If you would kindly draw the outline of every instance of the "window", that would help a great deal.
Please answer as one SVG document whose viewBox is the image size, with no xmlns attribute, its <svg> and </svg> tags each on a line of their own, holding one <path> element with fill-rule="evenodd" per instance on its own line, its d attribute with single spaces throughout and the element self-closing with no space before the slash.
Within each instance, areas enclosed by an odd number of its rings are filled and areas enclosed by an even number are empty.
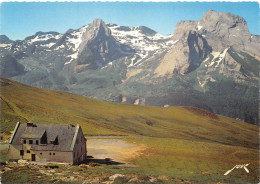
<svg viewBox="0 0 260 184">
<path fill-rule="evenodd" d="M 52 154 L 55 155 L 55 153 Z"/>
<path fill-rule="evenodd" d="M 38 139 L 37 141 L 36 139 L 36 145 L 40 144 L 39 143 Z"/>
<path fill-rule="evenodd" d="M 24 154 L 24 150 L 20 150 L 20 155 L 23 156 Z"/>
<path fill-rule="evenodd" d="M 26 140 L 23 140 L 23 143 L 26 144 Z"/>
<path fill-rule="evenodd" d="M 27 150 L 27 153 L 30 153 L 30 150 Z"/>
<path fill-rule="evenodd" d="M 51 153 L 48 154 L 51 155 Z"/>
<path fill-rule="evenodd" d="M 29 140 L 29 144 L 33 144 L 33 140 Z"/>
<path fill-rule="evenodd" d="M 42 153 L 39 154 L 42 155 Z"/>
</svg>

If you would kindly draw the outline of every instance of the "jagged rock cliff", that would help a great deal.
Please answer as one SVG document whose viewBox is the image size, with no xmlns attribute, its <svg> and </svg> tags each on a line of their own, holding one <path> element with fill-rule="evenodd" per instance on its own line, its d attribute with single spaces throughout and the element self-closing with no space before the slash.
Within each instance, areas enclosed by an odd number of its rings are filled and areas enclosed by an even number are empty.
<svg viewBox="0 0 260 184">
<path fill-rule="evenodd" d="M 182 21 L 176 25 L 176 26 L 173 38 L 175 44 L 174 45 L 161 61 L 156 70 L 157 76 L 162 76 L 176 72 L 182 74 L 188 73 L 199 67 L 204 60 L 209 57 L 214 57 L 215 61 L 219 62 L 224 61 L 221 66 L 222 66 L 221 72 L 224 73 L 223 65 L 228 68 L 228 63 L 234 63 L 231 65 L 238 65 L 234 68 L 239 69 L 240 63 L 235 64 L 235 60 L 231 57 L 226 55 L 229 48 L 231 48 L 237 52 L 243 51 L 254 57 L 259 57 L 260 50 L 258 46 L 259 42 L 256 36 L 251 34 L 248 30 L 246 22 L 243 18 L 227 13 L 222 12 L 218 13 L 212 10 L 210 10 L 204 14 L 201 20 L 197 21 Z"/>
</svg>

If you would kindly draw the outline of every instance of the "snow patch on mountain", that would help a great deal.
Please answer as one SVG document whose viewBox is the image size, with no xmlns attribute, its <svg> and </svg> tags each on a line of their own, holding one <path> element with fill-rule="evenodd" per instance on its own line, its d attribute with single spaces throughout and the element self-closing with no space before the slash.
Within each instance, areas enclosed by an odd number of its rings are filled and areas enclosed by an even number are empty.
<svg viewBox="0 0 260 184">
<path fill-rule="evenodd" d="M 199 83 L 202 88 L 204 88 L 205 85 L 209 82 L 216 82 L 216 80 L 210 76 L 205 76 L 204 78 L 200 77 L 202 78 L 197 77 Z"/>
<path fill-rule="evenodd" d="M 51 43 L 43 45 L 41 45 L 49 48 L 53 46 L 54 44 L 55 46 L 55 42 L 51 42 Z"/>
<path fill-rule="evenodd" d="M 134 62 L 136 59 L 136 55 L 134 55 L 134 56 L 131 60 L 130 66 L 129 64 L 128 67 L 130 67 L 134 66 Z"/>
<path fill-rule="evenodd" d="M 83 34 L 86 30 L 88 26 L 89 25 L 87 25 L 83 27 L 78 30 L 73 31 L 70 35 L 72 36 L 70 38 L 69 36 L 66 40 L 67 43 L 74 46 L 71 48 L 74 50 L 72 51 L 77 51 L 79 46 L 82 41 L 82 36 Z"/>
<path fill-rule="evenodd" d="M 110 28 L 112 36 L 116 39 L 116 40 L 122 44 L 128 45 L 129 46 L 136 51 L 137 56 L 136 54 L 131 60 L 131 62 L 128 67 L 130 67 L 135 66 L 139 64 L 148 57 L 150 53 L 155 53 L 159 50 L 161 51 L 169 49 L 174 43 L 172 40 L 172 35 L 164 36 L 160 34 L 156 33 L 152 35 L 142 33 L 140 29 L 137 27 L 127 27 L 121 28 L 123 27 L 118 25 L 112 24 L 105 24 Z"/>
<path fill-rule="evenodd" d="M 223 59 L 224 59 L 229 48 L 226 48 L 224 51 L 220 52 L 215 51 L 211 52 L 211 54 L 213 57 L 213 58 L 210 63 L 207 63 L 206 64 L 207 60 L 209 59 L 209 57 L 204 60 L 205 66 L 208 67 L 215 66 L 215 68 L 217 68 Z"/>
<path fill-rule="evenodd" d="M 214 67 L 218 67 L 220 63 L 224 58 L 229 48 L 227 48 L 216 58 L 215 62 L 218 64 Z"/>
<path fill-rule="evenodd" d="M 70 32 L 70 37 L 67 37 L 66 40 L 66 44 L 69 48 L 70 51 L 71 49 L 74 53 L 70 55 L 66 56 L 71 58 L 70 61 L 66 62 L 64 65 L 70 64 L 72 61 L 78 58 L 79 48 L 80 43 L 81 45 L 82 40 L 82 36 L 88 27 L 88 25 L 84 26 L 78 30 L 76 30 L 71 33 Z"/>
<path fill-rule="evenodd" d="M 179 40 L 180 39 L 173 41 L 172 44 L 176 44 Z"/>
<path fill-rule="evenodd" d="M 61 45 L 59 46 L 52 50 L 59 50 L 65 48 L 65 46 L 63 45 Z"/>
<path fill-rule="evenodd" d="M 67 56 L 68 57 L 72 58 L 70 60 L 70 61 L 64 63 L 64 65 L 70 64 L 74 59 L 77 59 L 78 53 L 79 52 L 76 52 L 72 54 Z"/>
<path fill-rule="evenodd" d="M 61 34 L 56 35 L 50 34 L 46 34 L 42 35 L 38 35 L 31 39 L 26 42 L 29 44 L 34 44 L 38 42 L 48 41 L 49 40 L 55 38 L 53 39 L 57 40 L 63 35 Z"/>
<path fill-rule="evenodd" d="M 1 49 L 2 48 L 9 47 L 13 44 L 0 44 Z"/>
<path fill-rule="evenodd" d="M 201 30 L 203 26 L 200 25 L 198 21 L 197 28 L 199 30 Z"/>
</svg>

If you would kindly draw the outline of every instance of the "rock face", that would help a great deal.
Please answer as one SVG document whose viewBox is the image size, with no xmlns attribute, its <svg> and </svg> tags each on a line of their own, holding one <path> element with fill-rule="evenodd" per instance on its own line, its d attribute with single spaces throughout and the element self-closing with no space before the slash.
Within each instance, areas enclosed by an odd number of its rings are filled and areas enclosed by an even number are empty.
<svg viewBox="0 0 260 184">
<path fill-rule="evenodd" d="M 197 22 L 197 30 L 204 34 L 208 41 L 211 46 L 212 46 L 213 50 L 220 51 L 232 46 L 234 49 L 243 50 L 247 51 L 254 54 L 259 54 L 259 50 L 256 44 L 258 42 L 255 36 L 250 33 L 247 27 L 246 21 L 241 17 L 227 13 L 222 12 L 218 13 L 211 10 L 206 12 L 200 21 Z"/>
<path fill-rule="evenodd" d="M 12 77 L 22 74 L 26 73 L 25 72 L 23 65 L 19 64 L 16 59 L 10 55 L 5 55 L 5 57 L 4 55 L 0 61 L 1 70 L 0 71 L 1 76 L 5 77 L 9 78 L 7 77 Z"/>
<path fill-rule="evenodd" d="M 226 49 L 231 47 L 238 52 L 240 51 L 244 51 L 254 56 L 259 55 L 259 50 L 257 37 L 249 32 L 247 27 L 246 22 L 242 17 L 237 16 L 227 13 L 222 12 L 218 13 L 212 10 L 210 10 L 204 14 L 201 20 L 197 21 L 182 21 L 176 25 L 176 26 L 173 38 L 175 44 L 169 52 L 163 59 L 160 63 L 156 70 L 157 76 L 163 76 L 167 74 L 171 74 L 175 72 L 183 74 L 191 72 L 195 69 L 200 65 L 202 61 L 209 57 L 211 52 L 225 52 L 226 54 Z"/>
<path fill-rule="evenodd" d="M 96 19 L 88 26 L 86 30 L 83 34 L 82 36 L 82 40 L 79 46 L 79 52 L 77 62 L 78 65 L 86 64 L 90 67 L 88 68 L 96 69 L 106 65 L 110 62 L 117 59 L 124 57 L 133 53 L 134 50 L 129 47 L 125 46 L 127 45 L 122 45 L 114 39 L 111 35 L 111 31 L 101 19 Z"/>
<path fill-rule="evenodd" d="M 258 99 L 259 63 L 260 59 L 259 36 L 250 33 L 245 20 L 241 17 L 226 12 L 217 12 L 210 10 L 198 21 L 181 21 L 176 26 L 173 35 L 163 36 L 144 26 L 134 27 L 122 26 L 104 22 L 98 19 L 87 25 L 75 30 L 71 29 L 64 33 L 50 32 L 38 32 L 34 35 L 28 37 L 24 40 L 13 41 L 4 35 L 0 36 L 0 53 L 1 75 L 33 86 L 70 92 L 101 100 L 113 102 L 157 106 L 171 105 L 194 106 L 219 114 L 241 119 L 251 123 L 258 123 L 258 102 L 254 99 Z"/>
<path fill-rule="evenodd" d="M 196 31 L 184 30 L 184 32 L 174 34 L 173 38 L 175 43 L 171 50 L 166 54 L 158 67 L 155 71 L 158 75 L 159 76 L 163 76 L 166 74 L 172 74 L 173 72 L 182 74 L 186 74 L 191 72 L 193 71 L 200 66 L 201 62 L 207 57 L 212 50 L 205 39 L 199 34 Z"/>
<path fill-rule="evenodd" d="M 5 35 L 0 35 L 0 44 L 9 44 L 13 42 Z"/>
</svg>

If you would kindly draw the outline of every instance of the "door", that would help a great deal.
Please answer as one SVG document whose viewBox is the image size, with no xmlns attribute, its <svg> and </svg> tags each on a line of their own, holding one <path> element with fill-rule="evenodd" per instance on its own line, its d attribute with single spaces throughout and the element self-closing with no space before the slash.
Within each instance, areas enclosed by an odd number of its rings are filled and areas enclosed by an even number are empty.
<svg viewBox="0 0 260 184">
<path fill-rule="evenodd" d="M 31 154 L 31 161 L 35 161 L 35 154 Z"/>
</svg>

